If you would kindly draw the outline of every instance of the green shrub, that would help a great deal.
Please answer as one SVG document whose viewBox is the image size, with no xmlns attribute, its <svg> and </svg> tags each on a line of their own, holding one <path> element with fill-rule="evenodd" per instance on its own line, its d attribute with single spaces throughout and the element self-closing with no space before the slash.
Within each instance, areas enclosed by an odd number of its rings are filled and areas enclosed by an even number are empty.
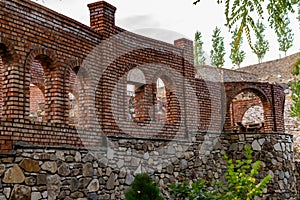
<svg viewBox="0 0 300 200">
<path fill-rule="evenodd" d="M 257 161 L 253 163 L 252 156 L 252 151 L 250 147 L 246 145 L 245 150 L 245 160 L 237 160 L 234 162 L 224 153 L 224 159 L 227 165 L 227 172 L 225 172 L 225 179 L 227 183 L 223 184 L 219 182 L 212 184 L 218 186 L 218 191 L 210 191 L 205 183 L 205 181 L 201 179 L 194 183 L 190 184 L 186 182 L 174 185 L 169 185 L 170 190 L 170 194 L 176 199 L 185 200 L 212 200 L 216 199 L 223 200 L 250 200 L 256 196 L 261 196 L 265 187 L 269 181 L 271 177 L 269 175 L 267 176 L 259 182 L 255 178 L 258 173 L 259 169 L 261 165 L 261 161 Z"/>
<path fill-rule="evenodd" d="M 160 190 L 156 184 L 147 173 L 143 173 L 141 174 L 137 174 L 131 186 L 126 192 L 125 194 L 126 200 L 163 200 Z"/>
<path fill-rule="evenodd" d="M 267 176 L 258 183 L 255 177 L 258 173 L 259 169 L 261 165 L 261 161 L 257 161 L 253 163 L 252 156 L 252 151 L 249 146 L 245 146 L 245 160 L 236 160 L 234 163 L 225 153 L 224 158 L 227 164 L 227 171 L 225 174 L 226 182 L 228 183 L 224 184 L 218 183 L 219 187 L 220 187 L 222 192 L 217 195 L 218 199 L 227 200 L 250 200 L 256 196 L 261 196 L 265 187 L 271 178 L 269 175 Z"/>
<path fill-rule="evenodd" d="M 205 183 L 205 180 L 199 179 L 199 180 L 191 184 L 185 182 L 178 184 L 172 184 L 168 186 L 171 190 L 170 193 L 175 199 L 192 200 L 212 200 L 216 199 L 214 194 L 215 193 L 208 190 Z"/>
</svg>

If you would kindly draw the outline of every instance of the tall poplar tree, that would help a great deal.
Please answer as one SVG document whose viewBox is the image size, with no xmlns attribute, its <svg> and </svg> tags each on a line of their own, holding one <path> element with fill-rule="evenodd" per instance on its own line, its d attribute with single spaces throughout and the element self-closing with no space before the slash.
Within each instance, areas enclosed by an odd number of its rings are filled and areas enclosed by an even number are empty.
<svg viewBox="0 0 300 200">
<path fill-rule="evenodd" d="M 206 58 L 204 56 L 205 53 L 203 49 L 203 45 L 201 32 L 197 31 L 195 34 L 194 45 L 194 64 L 197 65 L 205 65 Z"/>
<path fill-rule="evenodd" d="M 212 39 L 212 49 L 210 52 L 211 64 L 214 66 L 218 67 L 218 68 L 223 66 L 225 62 L 224 56 L 225 56 L 224 38 L 225 37 L 220 36 L 221 32 L 220 28 L 216 27 L 213 32 Z"/>
<path fill-rule="evenodd" d="M 293 46 L 294 36 L 291 29 L 289 27 L 290 21 L 288 17 L 286 16 L 284 19 L 284 26 L 281 32 L 277 32 L 278 41 L 279 45 L 279 51 L 285 52 L 284 53 L 286 57 L 286 52 Z"/>
<path fill-rule="evenodd" d="M 253 47 L 253 51 L 257 56 L 259 64 L 260 62 L 261 64 L 262 60 L 269 49 L 269 43 L 265 38 L 264 32 L 266 28 L 262 22 L 258 20 L 256 24 L 256 28 L 255 33 L 257 39 L 256 42 Z"/>
<path fill-rule="evenodd" d="M 237 65 L 239 69 L 241 64 L 244 61 L 246 53 L 244 52 L 246 51 L 241 50 L 241 46 L 243 42 L 243 38 L 242 38 L 239 40 L 238 41 L 236 40 L 238 36 L 238 31 L 237 26 L 233 32 L 232 37 L 232 42 L 230 44 L 231 48 L 231 52 L 230 57 L 232 64 Z M 238 44 L 235 43 L 238 42 Z"/>
</svg>

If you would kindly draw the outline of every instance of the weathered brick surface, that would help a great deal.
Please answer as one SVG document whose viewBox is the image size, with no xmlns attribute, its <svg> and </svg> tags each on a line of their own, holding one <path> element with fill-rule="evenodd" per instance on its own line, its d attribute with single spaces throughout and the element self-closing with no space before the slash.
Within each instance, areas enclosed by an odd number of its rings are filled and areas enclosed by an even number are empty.
<svg viewBox="0 0 300 200">
<path fill-rule="evenodd" d="M 134 34 L 115 26 L 115 8 L 106 2 L 97 2 L 89 5 L 91 16 L 91 27 L 86 26 L 37 4 L 31 1 L 1 0 L 1 27 L 0 44 L 2 63 L 2 121 L 1 132 L 2 142 L 1 149 L 11 149 L 14 142 L 19 140 L 29 143 L 37 143 L 41 145 L 82 145 L 72 119 L 69 114 L 71 107 L 69 97 L 69 92 L 75 96 L 78 107 L 78 129 L 86 130 L 80 138 L 96 146 L 102 135 L 118 136 L 168 138 L 190 138 L 189 133 L 196 132 L 220 132 L 224 130 L 232 133 L 232 126 L 228 109 L 234 96 L 245 90 L 253 90 L 260 98 L 264 107 L 266 132 L 283 132 L 282 108 L 284 100 L 284 95 L 280 86 L 265 83 L 249 82 L 230 82 L 232 74 L 226 73 L 226 83 L 210 80 L 204 77 L 195 78 L 195 70 L 193 64 L 193 51 L 192 42 L 186 39 L 177 39 L 173 45 Z M 136 90 L 136 118 L 132 121 L 128 120 L 128 114 L 126 90 L 128 71 L 138 67 L 144 74 L 146 83 Z M 162 124 L 155 119 L 154 106 L 156 102 L 156 82 L 159 77 L 164 82 L 166 89 L 166 120 Z M 37 86 L 44 95 L 44 116 L 42 122 L 33 121 L 29 118 L 31 109 L 36 112 L 37 101 L 43 101 L 41 94 L 36 88 L 31 90 L 30 84 Z M 94 136 L 97 140 L 93 141 Z"/>
</svg>

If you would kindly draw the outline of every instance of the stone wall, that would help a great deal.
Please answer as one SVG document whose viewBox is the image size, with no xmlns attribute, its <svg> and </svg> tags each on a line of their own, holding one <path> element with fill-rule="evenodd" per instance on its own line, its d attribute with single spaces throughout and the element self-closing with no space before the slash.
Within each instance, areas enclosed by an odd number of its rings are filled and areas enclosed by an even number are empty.
<svg viewBox="0 0 300 200">
<path fill-rule="evenodd" d="M 243 149 L 245 145 L 250 145 L 253 149 L 254 160 L 262 160 L 262 166 L 258 178 L 262 178 L 269 174 L 272 178 L 264 193 L 264 199 L 296 199 L 297 194 L 295 172 L 296 168 L 293 160 L 292 135 L 249 134 L 233 135 L 199 134 L 192 137 L 193 142 L 182 140 L 152 140 L 108 137 L 107 146 L 98 149 L 50 148 L 42 148 L 38 146 L 28 146 L 21 144 L 16 145 L 14 153 L 1 156 L 0 173 L 0 200 L 11 199 L 11 200 L 22 199 L 72 199 L 124 199 L 124 192 L 132 182 L 136 173 L 147 172 L 159 185 L 166 199 L 170 199 L 167 188 L 167 184 L 200 178 L 204 178 L 209 184 L 213 181 L 224 181 L 224 173 L 226 169 L 222 155 L 225 151 L 231 159 L 243 159 Z"/>
<path fill-rule="evenodd" d="M 292 72 L 295 68 L 294 64 L 295 64 L 298 59 L 300 58 L 299 53 L 297 53 L 283 58 L 270 61 L 261 63 L 254 65 L 249 66 L 238 69 L 237 71 L 250 73 L 255 75 L 257 76 L 259 80 L 263 81 L 272 82 L 284 83 L 288 83 L 294 79 Z"/>
</svg>

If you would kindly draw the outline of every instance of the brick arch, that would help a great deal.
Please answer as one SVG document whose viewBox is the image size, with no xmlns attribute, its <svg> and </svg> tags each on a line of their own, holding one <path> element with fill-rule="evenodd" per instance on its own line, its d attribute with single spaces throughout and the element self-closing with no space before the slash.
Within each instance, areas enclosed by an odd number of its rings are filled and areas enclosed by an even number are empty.
<svg viewBox="0 0 300 200">
<path fill-rule="evenodd" d="M 98 116 L 99 119 L 105 113 L 106 121 L 110 121 L 109 126 L 102 122 L 101 123 L 105 133 L 111 135 L 120 133 L 124 133 L 119 128 L 116 123 L 112 108 L 111 103 L 113 88 L 121 79 L 123 86 L 123 91 L 126 91 L 126 80 L 123 80 L 126 75 L 130 70 L 139 66 L 142 66 L 150 64 L 161 65 L 167 65 L 164 61 L 160 62 L 160 60 L 154 60 L 153 57 L 164 57 L 161 55 L 168 55 L 173 52 L 165 52 L 155 49 L 142 48 L 140 49 L 136 49 L 118 57 L 111 63 L 107 66 L 105 66 L 105 69 L 101 75 L 101 78 L 98 85 L 98 90 L 106 90 L 102 93 L 106 93 L 107 95 L 101 97 L 102 106 L 101 112 Z M 137 123 L 140 127 L 150 122 L 149 110 L 153 104 L 153 84 L 150 83 L 153 78 L 153 74 L 157 73 L 157 71 L 146 72 L 140 68 L 143 72 L 146 79 L 146 91 L 151 91 L 145 97 L 145 106 L 147 110 L 147 116 L 145 116 L 143 121 Z M 172 132 L 172 131 L 176 132 L 180 127 L 180 124 L 177 120 L 172 122 L 164 124 L 164 128 L 160 129 L 161 132 L 166 131 Z M 182 60 L 182 55 L 173 54 L 173 58 L 170 62 L 174 59 Z M 183 70 L 183 68 L 173 68 L 174 70 Z M 152 56 L 145 56 L 144 58 L 142 55 L 150 54 Z M 124 97 L 122 101 L 125 105 L 125 101 Z M 121 95 L 125 96 L 125 92 L 124 94 L 119 94 L 120 98 Z M 109 89 L 105 86 L 109 84 Z M 178 72 L 182 74 L 182 71 Z M 107 132 L 106 129 L 110 129 Z"/>
<path fill-rule="evenodd" d="M 43 69 L 45 81 L 44 82 L 45 106 L 45 122 L 53 122 L 57 123 L 59 119 L 53 114 L 55 113 L 62 112 L 62 109 L 59 104 L 57 100 L 60 95 L 60 90 L 61 86 L 60 85 L 62 77 L 60 76 L 59 69 L 59 64 L 57 60 L 55 51 L 44 47 L 34 47 L 28 54 L 25 63 L 25 74 L 31 74 L 32 65 L 36 59 L 40 63 Z M 25 93 L 24 100 L 26 103 L 25 119 L 29 119 L 29 100 L 30 102 L 29 96 L 30 92 L 29 87 L 31 80 L 25 80 Z M 44 83 L 38 83 L 39 85 Z"/>
<path fill-rule="evenodd" d="M 153 88 L 153 92 L 156 93 L 157 86 L 156 84 L 158 79 L 160 78 L 163 82 L 165 86 L 166 98 L 166 122 L 180 122 L 180 118 L 181 114 L 180 104 L 176 96 L 175 85 L 175 80 L 173 80 L 172 74 L 168 71 L 159 71 L 153 75 L 152 80 L 154 86 Z"/>
<path fill-rule="evenodd" d="M 255 98 L 244 100 L 238 100 L 233 102 L 233 109 L 239 109 L 239 111 L 234 113 L 233 114 L 233 118 L 235 122 L 241 122 L 246 112 L 251 108 L 255 106 L 262 106 L 262 104 L 260 98 L 257 97 Z"/>
<path fill-rule="evenodd" d="M 71 58 L 70 60 L 66 62 L 67 64 L 65 65 L 63 74 L 64 78 L 63 84 L 64 106 L 64 122 L 68 124 L 72 121 L 69 117 L 71 106 L 68 100 L 69 98 L 69 93 L 73 94 L 78 105 L 83 105 L 82 102 L 83 103 L 86 103 L 85 98 L 88 98 L 85 96 L 85 86 L 90 84 L 91 78 L 91 73 L 89 70 L 85 61 L 81 59 L 75 58 Z M 79 118 L 80 118 L 84 119 L 85 117 L 83 112 L 84 106 L 81 107 L 79 106 Z M 77 88 L 75 88 L 75 85 L 77 85 Z M 82 103 L 78 103 L 81 101 Z"/>
<path fill-rule="evenodd" d="M 237 89 L 238 90 L 231 91 L 229 96 L 227 91 L 227 105 L 226 110 L 227 108 L 225 123 L 224 128 L 226 132 L 231 132 L 233 128 L 230 128 L 236 125 L 234 123 L 233 125 L 232 117 L 230 114 L 230 106 L 233 100 L 237 95 L 242 93 L 245 92 L 249 92 L 253 93 L 257 96 L 258 96 L 262 104 L 264 113 L 264 131 L 267 132 L 272 132 L 274 128 L 273 117 L 272 109 L 273 105 L 271 101 L 262 89 L 254 84 L 253 85 L 249 84 L 248 86 L 244 86 Z"/>
</svg>

